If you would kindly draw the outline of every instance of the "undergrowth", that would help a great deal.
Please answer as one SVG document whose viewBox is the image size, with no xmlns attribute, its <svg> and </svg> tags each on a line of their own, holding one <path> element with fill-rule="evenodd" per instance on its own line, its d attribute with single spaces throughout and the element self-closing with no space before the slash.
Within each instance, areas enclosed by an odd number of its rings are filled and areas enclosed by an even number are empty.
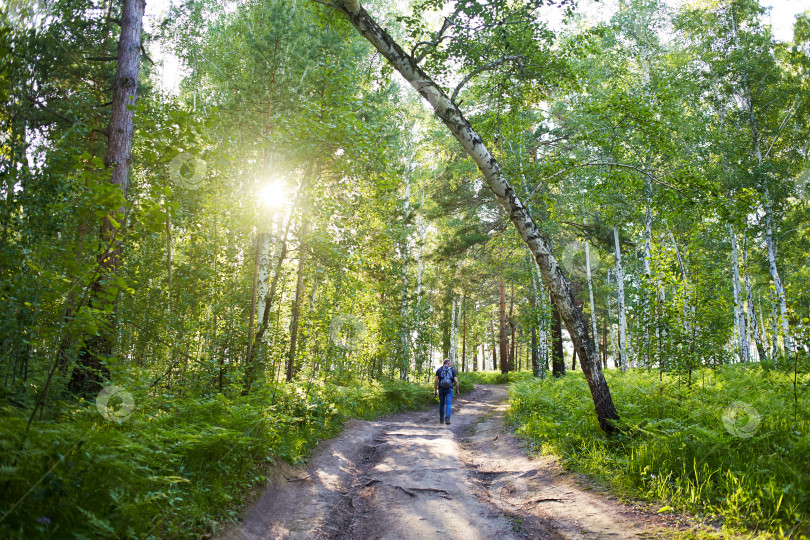
<svg viewBox="0 0 810 540">
<path fill-rule="evenodd" d="M 336 435 L 347 418 L 371 419 L 406 409 L 422 408 L 434 402 L 430 386 L 396 381 L 338 386 L 318 382 L 271 386 L 250 397 L 226 397 L 220 394 L 201 400 L 166 394 L 134 394 L 135 408 L 131 416 L 121 424 L 104 420 L 91 402 L 52 422 L 35 421 L 25 437 L 26 420 L 9 407 L 2 411 L 0 421 L 0 538 L 197 538 L 216 529 L 218 523 L 236 518 L 248 488 L 263 480 L 263 470 L 277 458 L 294 464 L 304 460 L 320 439 Z"/>
<path fill-rule="evenodd" d="M 581 373 L 570 373 L 559 379 L 522 381 L 512 385 L 509 419 L 519 434 L 541 452 L 559 455 L 567 468 L 586 473 L 622 494 L 657 502 L 662 512 L 686 511 L 731 529 L 749 528 L 776 537 L 806 537 L 810 532 L 810 401 L 810 375 L 799 375 L 795 401 L 792 375 L 757 366 L 736 366 L 702 370 L 694 374 L 691 388 L 669 375 L 646 371 L 610 372 L 605 374 L 621 419 L 621 433 L 607 438 L 597 425 L 590 393 Z"/>
<path fill-rule="evenodd" d="M 462 372 L 458 374 L 460 384 L 466 383 L 473 384 L 507 384 L 520 381 L 531 380 L 533 373 L 526 371 L 502 373 L 499 371 L 478 371 L 476 372 Z M 461 388 L 462 394 L 465 389 Z"/>
</svg>

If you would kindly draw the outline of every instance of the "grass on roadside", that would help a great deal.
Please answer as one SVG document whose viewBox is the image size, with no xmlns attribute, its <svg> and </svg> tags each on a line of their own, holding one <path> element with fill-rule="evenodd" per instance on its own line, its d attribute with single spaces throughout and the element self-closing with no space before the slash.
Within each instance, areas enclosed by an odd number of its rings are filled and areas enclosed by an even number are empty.
<svg viewBox="0 0 810 540">
<path fill-rule="evenodd" d="M 800 374 L 795 403 L 791 375 L 755 366 L 735 366 L 697 371 L 690 389 L 671 376 L 648 371 L 612 372 L 605 373 L 621 418 L 622 434 L 606 437 L 597 425 L 590 394 L 582 373 L 571 373 L 560 379 L 522 381 L 512 385 L 509 419 L 519 435 L 531 443 L 535 449 L 560 456 L 566 468 L 588 474 L 622 494 L 658 502 L 664 511 L 685 511 L 722 523 L 731 528 L 746 527 L 778 537 L 789 535 L 803 537 L 810 533 L 810 395 L 810 376 Z"/>
<path fill-rule="evenodd" d="M 216 395 L 203 399 L 184 398 L 178 395 L 136 393 L 134 414 L 122 424 L 105 421 L 91 402 L 54 422 L 34 422 L 23 443 L 26 420 L 9 407 L 0 413 L 0 517 L 0 538 L 199 538 L 222 522 L 236 518 L 249 487 L 263 481 L 262 471 L 273 461 L 279 459 L 295 464 L 306 458 L 319 440 L 336 435 L 347 418 L 369 419 L 407 409 L 419 409 L 433 403 L 432 386 L 390 381 L 338 386 L 317 381 L 267 387 L 249 397 Z"/>
</svg>

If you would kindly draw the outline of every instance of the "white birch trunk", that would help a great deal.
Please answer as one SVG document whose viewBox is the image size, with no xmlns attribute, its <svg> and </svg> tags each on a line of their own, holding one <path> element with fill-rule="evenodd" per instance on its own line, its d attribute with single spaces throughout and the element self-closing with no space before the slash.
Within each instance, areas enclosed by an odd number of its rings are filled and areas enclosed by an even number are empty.
<svg viewBox="0 0 810 540">
<path fill-rule="evenodd" d="M 651 250 L 652 228 L 651 193 L 652 187 L 650 178 L 646 176 L 645 195 L 645 200 L 646 204 L 644 226 L 644 240 L 643 244 L 644 254 L 644 269 L 645 275 L 650 279 L 652 275 L 651 263 L 652 257 Z M 649 326 L 652 310 L 652 301 L 647 299 L 646 314 L 643 329 L 643 346 L 642 344 L 645 366 L 650 366 L 650 357 L 649 353 L 650 347 L 650 330 Z M 637 360 L 634 367 L 638 367 Z"/>
<path fill-rule="evenodd" d="M 538 362 L 541 378 L 544 377 L 546 366 L 548 348 L 547 339 L 547 330 L 544 316 L 542 320 L 538 317 L 537 324 Z M 532 282 L 536 309 L 540 310 L 544 303 L 546 296 L 546 291 L 541 278 L 540 278 L 538 266 L 532 257 Z"/>
<path fill-rule="evenodd" d="M 258 295 L 257 320 L 261 321 L 264 317 L 264 313 L 267 303 L 266 299 L 269 282 L 271 257 L 270 256 L 270 237 L 268 233 L 264 232 L 259 232 L 257 254 L 259 258 L 258 263 L 257 288 Z"/>
<path fill-rule="evenodd" d="M 790 333 L 785 291 L 777 267 L 777 260 L 775 243 L 773 238 L 772 216 L 773 212 L 767 185 L 764 189 L 764 204 L 766 225 L 765 232 L 765 238 L 770 272 L 774 287 L 779 309 L 779 320 L 781 323 L 784 345 L 786 354 L 791 355 L 794 353 Z"/>
<path fill-rule="evenodd" d="M 525 207 L 504 175 L 500 165 L 456 105 L 447 95 L 390 36 L 385 30 L 381 28 L 361 6 L 358 0 L 346 0 L 334 6 L 341 11 L 362 36 L 368 40 L 421 96 L 427 100 L 436 114 L 476 164 L 488 186 L 532 253 L 539 266 L 553 301 L 579 352 L 585 377 L 590 389 L 601 428 L 607 432 L 615 432 L 614 420 L 618 419 L 617 413 L 585 322 L 561 269 L 548 244 Z"/>
<path fill-rule="evenodd" d="M 406 230 L 405 236 L 401 244 L 402 266 L 401 316 L 401 338 L 402 354 L 400 370 L 400 379 L 407 381 L 410 364 L 410 329 L 408 323 L 408 304 L 407 300 L 408 278 L 408 264 L 409 260 L 408 251 L 408 235 Z M 407 171 L 406 178 L 405 191 L 404 195 L 403 210 L 404 215 L 406 219 L 410 211 L 410 170 Z"/>
<path fill-rule="evenodd" d="M 745 323 L 744 308 L 742 298 L 740 283 L 740 277 L 738 251 L 736 233 L 733 227 L 729 228 L 731 238 L 733 278 L 733 288 L 735 323 L 738 340 L 738 350 L 740 362 L 744 363 L 748 362 L 749 355 L 747 333 Z"/>
<path fill-rule="evenodd" d="M 590 249 L 589 242 L 586 238 L 585 242 L 586 270 L 587 283 L 589 291 L 590 306 L 592 329 L 592 334 L 594 341 L 594 347 L 598 358 L 600 355 L 598 333 L 597 327 L 596 306 L 594 299 L 594 297 L 590 259 Z"/>
<path fill-rule="evenodd" d="M 779 334 L 778 325 L 779 318 L 775 292 L 771 288 L 771 330 L 772 348 L 771 357 L 775 362 L 779 352 L 779 347 L 778 338 Z"/>
<path fill-rule="evenodd" d="M 613 315 L 612 316 L 613 304 L 612 297 L 608 294 L 608 329 L 610 336 L 612 350 L 612 354 L 614 362 L 614 369 L 618 369 L 620 367 L 618 346 L 617 347 L 616 335 L 618 332 L 618 326 L 616 326 L 615 332 L 613 323 L 611 322 Z M 610 273 L 608 270 L 608 287 L 610 287 Z"/>
<path fill-rule="evenodd" d="M 616 274 L 618 298 L 618 315 L 619 359 L 622 372 L 626 372 L 628 367 L 627 351 L 626 330 L 625 298 L 624 293 L 624 278 L 621 257 L 618 229 L 614 227 L 615 256 L 616 262 Z"/>
<path fill-rule="evenodd" d="M 757 361 L 764 361 L 765 351 L 763 343 L 763 337 L 761 333 L 756 314 L 756 310 L 754 305 L 752 287 L 750 276 L 748 272 L 747 255 L 747 242 L 743 242 L 743 263 L 745 270 L 745 274 L 744 278 L 746 291 L 746 297 L 748 324 L 751 330 L 751 334 L 756 344 L 757 356 Z"/>
</svg>

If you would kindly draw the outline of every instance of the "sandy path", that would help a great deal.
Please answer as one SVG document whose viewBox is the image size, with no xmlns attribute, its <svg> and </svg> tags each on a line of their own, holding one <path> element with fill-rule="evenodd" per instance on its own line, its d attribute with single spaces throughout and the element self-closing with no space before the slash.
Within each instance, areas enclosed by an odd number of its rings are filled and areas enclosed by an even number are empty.
<svg viewBox="0 0 810 540">
<path fill-rule="evenodd" d="M 304 470 L 286 469 L 248 511 L 242 523 L 221 536 L 223 540 L 251 540 L 285 538 L 313 539 L 412 539 L 611 538 L 653 538 L 668 524 L 665 518 L 622 504 L 585 486 L 574 477 L 561 471 L 552 458 L 527 458 L 513 435 L 504 428 L 503 416 L 508 395 L 505 387 L 479 385 L 475 391 L 455 401 L 451 426 L 439 425 L 437 411 L 401 413 L 375 422 L 351 421 L 341 435 L 322 446 Z"/>
</svg>

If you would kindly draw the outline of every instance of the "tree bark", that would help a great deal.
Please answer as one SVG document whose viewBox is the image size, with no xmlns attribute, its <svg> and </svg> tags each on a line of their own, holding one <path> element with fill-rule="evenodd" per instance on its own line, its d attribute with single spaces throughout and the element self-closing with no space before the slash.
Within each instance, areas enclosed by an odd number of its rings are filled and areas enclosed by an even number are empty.
<svg viewBox="0 0 810 540">
<path fill-rule="evenodd" d="M 145 4 L 145 0 L 124 0 L 121 17 L 121 32 L 118 46 L 116 74 L 113 83 L 113 96 L 110 122 L 108 128 L 108 143 L 104 161 L 105 168 L 111 171 L 109 182 L 119 187 L 125 200 L 128 193 L 134 125 L 133 118 L 137 101 L 137 89 L 141 44 L 141 35 Z M 99 267 L 99 276 L 92 285 L 93 298 L 92 303 L 97 309 L 103 309 L 117 294 L 107 290 L 103 283 L 117 274 L 121 263 L 121 247 L 126 207 L 121 207 L 112 215 L 106 215 L 102 222 L 99 235 L 100 248 L 97 263 Z M 68 386 L 69 390 L 78 394 L 90 395 L 100 390 L 104 380 L 108 380 L 110 372 L 103 360 L 113 353 L 112 328 L 104 327 L 97 336 L 88 340 L 80 352 Z"/>
<path fill-rule="evenodd" d="M 557 378 L 562 377 L 565 373 L 564 354 L 563 349 L 562 330 L 562 326 L 560 314 L 555 306 L 553 306 L 552 315 L 552 326 L 551 335 L 552 343 L 552 375 Z"/>
<path fill-rule="evenodd" d="M 594 298 L 590 257 L 590 249 L 589 242 L 586 238 L 585 243 L 586 267 L 586 275 L 589 294 L 591 318 L 593 336 L 596 356 L 600 358 L 600 353 L 598 345 L 598 334 L 597 325 L 596 306 Z"/>
<path fill-rule="evenodd" d="M 402 355 L 400 359 L 400 379 L 407 381 L 409 376 L 410 360 L 410 328 L 408 322 L 408 297 L 407 293 L 408 285 L 408 265 L 409 261 L 408 244 L 408 235 L 406 230 L 406 235 L 400 245 L 401 249 L 403 269 L 402 270 L 402 288 L 400 301 L 401 305 L 400 308 L 401 326 L 400 330 L 401 338 Z M 407 227 L 410 211 L 410 196 L 411 192 L 410 169 L 410 165 L 406 177 L 406 181 L 403 207 L 404 227 Z"/>
<path fill-rule="evenodd" d="M 733 282 L 734 314 L 735 322 L 735 326 L 737 330 L 739 356 L 740 362 L 745 363 L 748 361 L 748 355 L 749 349 L 748 344 L 747 331 L 745 323 L 745 310 L 742 301 L 740 282 L 739 260 L 736 233 L 733 227 L 729 228 L 731 240 L 731 254 L 733 274 L 732 276 Z"/>
<path fill-rule="evenodd" d="M 500 359 L 500 369 L 501 373 L 507 373 L 509 359 L 508 346 L 506 332 L 505 290 L 503 276 L 502 278 L 501 276 L 499 290 L 499 337 Z"/>
<path fill-rule="evenodd" d="M 255 335 L 249 335 L 248 353 L 245 363 L 245 375 L 242 393 L 244 396 L 249 392 L 255 377 L 256 368 L 255 363 L 256 352 L 270 323 L 270 315 L 272 304 L 281 275 L 283 262 L 286 258 L 288 248 L 287 243 L 287 236 L 293 219 L 289 219 L 281 243 L 278 255 L 276 258 L 273 279 L 264 301 L 265 306 L 262 319 Z"/>
<path fill-rule="evenodd" d="M 514 368 L 516 345 L 516 327 L 513 314 L 514 302 L 514 285 L 510 285 L 510 303 L 508 321 L 510 332 L 510 345 L 509 360 L 507 364 L 507 370 L 513 372 Z"/>
<path fill-rule="evenodd" d="M 619 357 L 619 361 L 622 372 L 626 372 L 628 367 L 626 333 L 625 297 L 624 294 L 624 277 L 622 265 L 620 244 L 619 239 L 618 229 L 614 227 L 615 256 L 616 260 L 616 274 L 618 298 L 618 331 L 619 345 L 618 349 Z"/>
<path fill-rule="evenodd" d="M 766 225 L 765 232 L 765 239 L 771 277 L 774 285 L 774 290 L 779 309 L 779 319 L 782 327 L 784 348 L 787 355 L 792 355 L 794 352 L 790 333 L 787 308 L 786 297 L 784 289 L 777 265 L 777 261 L 776 248 L 773 236 L 772 216 L 773 212 L 767 185 L 764 189 L 764 203 Z"/>
<path fill-rule="evenodd" d="M 497 352 L 498 344 L 495 338 L 494 328 L 494 324 L 492 316 L 490 318 L 490 331 L 492 346 L 492 367 L 493 371 L 498 369 L 498 363 Z"/>
<path fill-rule="evenodd" d="M 297 273 L 296 290 L 295 297 L 291 311 L 290 330 L 290 348 L 287 360 L 286 369 L 286 381 L 291 383 L 295 375 L 295 364 L 297 340 L 301 306 L 303 295 L 303 281 L 306 258 L 306 247 L 309 221 L 306 215 L 302 217 L 301 229 L 299 235 L 299 257 Z"/>
<path fill-rule="evenodd" d="M 743 263 L 745 270 L 745 276 L 744 278 L 746 290 L 747 304 L 747 316 L 749 320 L 749 325 L 751 329 L 751 333 L 755 341 L 759 361 L 763 361 L 767 358 L 763 342 L 763 338 L 760 332 L 759 326 L 753 301 L 752 287 L 750 277 L 748 270 L 747 255 L 747 243 L 744 237 L 743 248 Z"/>
<path fill-rule="evenodd" d="M 465 296 L 463 296 L 462 299 L 461 311 L 462 323 L 462 340 L 461 371 L 463 372 L 467 371 L 466 366 L 466 321 Z"/>
</svg>

